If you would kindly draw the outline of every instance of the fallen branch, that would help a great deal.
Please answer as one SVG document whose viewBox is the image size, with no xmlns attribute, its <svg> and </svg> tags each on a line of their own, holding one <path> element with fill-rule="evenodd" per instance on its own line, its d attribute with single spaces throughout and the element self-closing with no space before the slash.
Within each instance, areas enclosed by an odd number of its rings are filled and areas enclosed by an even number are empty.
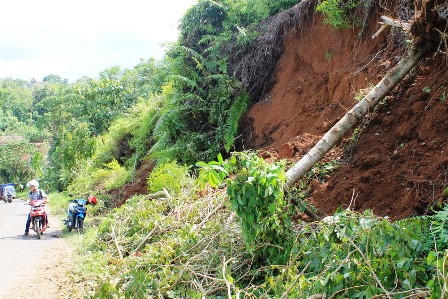
<svg viewBox="0 0 448 299">
<path fill-rule="evenodd" d="M 281 299 L 289 298 L 288 297 L 288 295 L 289 293 L 298 281 L 303 275 L 308 267 L 309 267 L 312 262 L 311 260 L 302 270 L 297 276 L 293 282 L 291 284 L 287 290 L 282 294 Z"/>
<path fill-rule="evenodd" d="M 380 280 L 374 271 L 371 265 L 370 260 L 366 257 L 362 251 L 354 242 L 351 238 L 346 235 L 345 234 L 345 233 L 340 230 L 339 229 L 339 233 L 344 235 L 347 239 L 352 245 L 359 253 L 368 267 L 372 276 L 377 283 L 383 291 L 385 296 L 389 299 L 392 299 L 391 295 L 389 293 L 382 284 Z"/>
<path fill-rule="evenodd" d="M 158 223 L 156 223 L 154 227 L 146 236 L 135 249 L 133 252 L 135 253 L 136 252 L 140 250 L 141 248 L 147 241 L 152 235 L 156 229 L 157 227 L 158 229 Z"/>
<path fill-rule="evenodd" d="M 113 240 L 117 249 L 119 256 L 122 260 L 123 256 L 121 252 L 121 250 L 118 243 L 114 229 L 113 225 L 111 225 L 112 233 Z"/>
<path fill-rule="evenodd" d="M 397 295 L 410 294 L 407 296 L 402 298 L 414 298 L 412 299 L 421 298 L 426 298 L 430 297 L 430 293 L 427 289 L 423 288 L 417 288 L 415 289 L 398 292 L 388 293 L 391 295 Z M 387 295 L 383 294 L 380 294 L 372 297 L 369 299 L 383 298 Z"/>
<path fill-rule="evenodd" d="M 168 192 L 164 187 L 163 190 L 164 191 L 159 191 L 152 194 L 149 194 L 148 197 L 151 198 L 161 198 L 170 199 L 172 198 Z"/>
<path fill-rule="evenodd" d="M 389 26 L 397 27 L 401 28 L 406 32 L 408 33 L 410 31 L 411 27 L 411 25 L 409 23 L 403 22 L 399 20 L 384 16 L 379 17 L 384 21 L 380 22 L 377 23 L 381 24 L 381 26 L 379 30 L 374 34 L 372 35 L 372 39 L 374 39 L 379 36 L 381 32 Z"/>
<path fill-rule="evenodd" d="M 196 225 L 195 224 L 191 230 L 192 231 L 196 230 L 198 228 L 202 227 L 215 212 L 219 210 L 223 205 L 223 203 L 222 203 L 219 205 L 214 209 L 202 220 L 200 224 Z"/>
<path fill-rule="evenodd" d="M 222 272 L 223 278 L 225 282 L 227 289 L 227 291 L 228 299 L 232 299 L 232 291 L 231 293 L 232 286 L 230 282 L 228 281 L 227 276 L 227 264 L 235 260 L 236 259 L 232 258 L 226 261 L 225 257 L 223 255 L 222 260 L 222 264 L 223 264 L 222 268 Z"/>
</svg>

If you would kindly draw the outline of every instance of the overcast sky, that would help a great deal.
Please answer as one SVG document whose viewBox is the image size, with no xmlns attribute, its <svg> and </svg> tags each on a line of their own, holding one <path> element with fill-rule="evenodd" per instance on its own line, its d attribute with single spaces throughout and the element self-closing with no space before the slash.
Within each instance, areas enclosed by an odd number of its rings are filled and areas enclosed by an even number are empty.
<svg viewBox="0 0 448 299">
<path fill-rule="evenodd" d="M 179 20 L 185 11 L 198 1 L 196 0 L 5 0 L 1 4 L 2 15 L 0 19 L 0 77 L 10 77 L 28 80 L 34 78 L 39 82 L 48 74 L 56 74 L 73 82 L 85 75 L 94 78 L 98 78 L 98 73 L 107 68 L 118 64 L 122 69 L 131 68 L 139 63 L 141 58 L 147 59 L 151 57 L 163 58 L 162 43 L 176 40 L 178 33 L 177 28 Z"/>
</svg>

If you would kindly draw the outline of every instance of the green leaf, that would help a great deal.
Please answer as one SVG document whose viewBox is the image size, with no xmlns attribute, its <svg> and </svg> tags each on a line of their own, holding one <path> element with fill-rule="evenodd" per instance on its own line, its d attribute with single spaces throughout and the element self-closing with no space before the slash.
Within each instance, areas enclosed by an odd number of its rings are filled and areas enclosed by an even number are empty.
<svg viewBox="0 0 448 299">
<path fill-rule="evenodd" d="M 223 160 L 221 153 L 220 153 L 217 155 L 218 161 L 220 164 L 223 164 L 224 161 Z"/>
<path fill-rule="evenodd" d="M 430 251 L 427 257 L 426 261 L 428 265 L 434 265 L 434 261 L 438 260 L 437 259 L 437 253 L 433 251 Z"/>
<path fill-rule="evenodd" d="M 199 167 L 207 167 L 208 165 L 204 162 L 200 161 L 195 164 L 195 165 Z"/>
<path fill-rule="evenodd" d="M 211 170 L 209 173 L 208 180 L 209 184 L 214 188 L 217 188 L 219 184 L 218 176 L 215 170 Z"/>
<path fill-rule="evenodd" d="M 248 207 L 249 209 L 255 206 L 256 205 L 256 201 L 255 197 L 250 197 L 248 204 Z"/>
<path fill-rule="evenodd" d="M 248 214 L 247 217 L 247 221 L 249 225 L 252 225 L 254 222 L 254 215 L 252 214 Z"/>
<path fill-rule="evenodd" d="M 230 200 L 232 210 L 235 211 L 239 210 L 238 209 L 239 203 L 238 205 L 238 201 L 237 199 L 234 199 Z"/>
</svg>

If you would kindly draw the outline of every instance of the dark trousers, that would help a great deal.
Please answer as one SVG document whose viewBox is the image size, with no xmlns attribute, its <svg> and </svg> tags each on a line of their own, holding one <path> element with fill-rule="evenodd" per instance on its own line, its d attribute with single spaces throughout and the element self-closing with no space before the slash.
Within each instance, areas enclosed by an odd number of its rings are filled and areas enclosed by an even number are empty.
<svg viewBox="0 0 448 299">
<path fill-rule="evenodd" d="M 29 229 L 31 221 L 30 213 L 29 212 L 26 224 L 25 231 L 27 234 L 29 231 Z"/>
<path fill-rule="evenodd" d="M 30 226 L 31 222 L 31 219 L 30 214 L 29 212 L 26 224 L 25 231 L 27 234 L 29 231 Z M 46 215 L 46 225 L 48 225 L 48 215 Z"/>
</svg>

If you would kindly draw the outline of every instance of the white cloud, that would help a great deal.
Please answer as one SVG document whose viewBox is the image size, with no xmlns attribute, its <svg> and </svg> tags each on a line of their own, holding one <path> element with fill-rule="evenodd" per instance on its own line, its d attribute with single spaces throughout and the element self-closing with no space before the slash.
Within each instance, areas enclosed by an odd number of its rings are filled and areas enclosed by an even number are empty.
<svg viewBox="0 0 448 299">
<path fill-rule="evenodd" d="M 68 1 L 54 0 L 17 0 L 2 2 L 2 18 L 0 18 L 0 77 L 12 77 L 28 80 L 32 78 L 39 80 L 49 74 L 58 74 L 72 82 L 84 75 L 96 77 L 101 70 L 118 64 L 123 68 L 128 68 L 137 64 L 141 58 L 160 57 L 164 54 L 160 44 L 176 40 L 178 22 L 184 12 L 198 0 L 119 0 L 72 0 Z"/>
</svg>

